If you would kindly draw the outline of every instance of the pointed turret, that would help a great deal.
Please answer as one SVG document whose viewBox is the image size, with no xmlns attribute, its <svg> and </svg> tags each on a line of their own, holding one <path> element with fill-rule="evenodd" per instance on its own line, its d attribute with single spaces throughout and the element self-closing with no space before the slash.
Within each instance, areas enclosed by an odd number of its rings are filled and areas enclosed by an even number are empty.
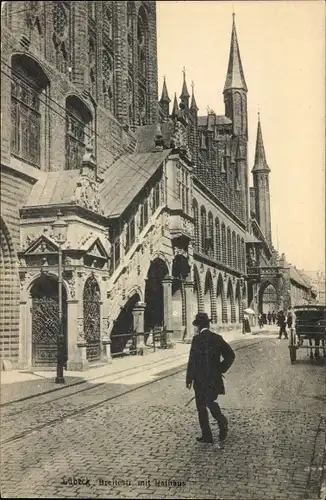
<svg viewBox="0 0 326 500">
<path fill-rule="evenodd" d="M 166 79 L 164 75 L 163 79 L 163 83 L 161 99 L 160 99 L 159 103 L 163 112 L 165 120 L 166 119 L 167 119 L 169 115 L 169 104 L 171 101 L 169 97 L 166 83 Z"/>
<path fill-rule="evenodd" d="M 239 89 L 247 91 L 247 87 L 244 75 L 240 54 L 237 36 L 235 21 L 235 14 L 233 14 L 233 19 L 231 41 L 229 61 L 226 79 L 224 87 L 224 92 L 231 89 Z"/>
<path fill-rule="evenodd" d="M 193 113 L 197 113 L 198 109 L 199 109 L 196 103 L 196 101 L 194 93 L 194 82 L 192 82 L 192 92 L 190 108 L 191 109 Z"/>
<path fill-rule="evenodd" d="M 171 101 L 169 97 L 166 83 L 166 79 L 164 75 L 163 79 L 163 83 L 162 92 L 161 96 L 160 103 L 170 103 Z"/>
<path fill-rule="evenodd" d="M 252 171 L 253 172 L 261 171 L 270 172 L 270 169 L 267 163 L 266 158 L 265 150 L 263 140 L 261 124 L 260 119 L 260 113 L 258 113 L 258 117 L 257 136 L 256 141 L 255 160 L 254 165 Z"/>
<path fill-rule="evenodd" d="M 180 106 L 181 109 L 188 109 L 189 107 L 189 99 L 190 95 L 187 88 L 186 79 L 186 71 L 184 67 L 183 70 L 183 82 L 182 91 L 180 97 L 181 101 Z"/>
<path fill-rule="evenodd" d="M 175 92 L 174 97 L 174 102 L 172 111 L 172 115 L 170 115 L 174 118 L 177 118 L 179 115 L 179 110 L 176 94 Z"/>
</svg>

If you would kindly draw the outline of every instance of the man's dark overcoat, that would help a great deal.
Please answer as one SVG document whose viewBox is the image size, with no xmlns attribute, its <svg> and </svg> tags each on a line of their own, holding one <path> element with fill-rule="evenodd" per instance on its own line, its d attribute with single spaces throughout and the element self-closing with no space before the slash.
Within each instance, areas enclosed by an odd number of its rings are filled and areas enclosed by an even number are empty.
<svg viewBox="0 0 326 500">
<path fill-rule="evenodd" d="M 223 375 L 231 366 L 235 358 L 235 354 L 229 344 L 221 336 L 206 329 L 193 337 L 189 358 L 187 369 L 186 380 L 187 384 L 193 382 L 195 391 L 202 392 L 215 399 L 217 398 L 218 394 L 225 394 L 225 389 L 223 381 Z"/>
</svg>

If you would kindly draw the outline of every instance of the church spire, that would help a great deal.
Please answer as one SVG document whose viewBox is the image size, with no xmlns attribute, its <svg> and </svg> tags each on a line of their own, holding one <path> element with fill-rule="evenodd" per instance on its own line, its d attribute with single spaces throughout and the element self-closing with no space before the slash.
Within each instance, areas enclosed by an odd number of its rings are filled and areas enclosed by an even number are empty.
<svg viewBox="0 0 326 500">
<path fill-rule="evenodd" d="M 176 94 L 175 92 L 174 96 L 174 100 L 172 112 L 172 117 L 175 118 L 179 116 L 179 110 Z"/>
<path fill-rule="evenodd" d="M 183 82 L 182 91 L 180 96 L 181 102 L 183 108 L 188 108 L 189 106 L 189 99 L 190 95 L 187 88 L 186 79 L 186 73 L 185 66 L 182 71 L 183 71 Z"/>
<path fill-rule="evenodd" d="M 169 97 L 167 89 L 166 80 L 165 75 L 163 78 L 163 83 L 161 99 L 160 99 L 159 103 L 164 116 L 164 121 L 168 119 L 169 115 L 169 104 L 171 101 Z"/>
<path fill-rule="evenodd" d="M 192 111 L 197 112 L 199 108 L 198 107 L 196 103 L 195 95 L 194 94 L 194 82 L 192 82 L 192 92 L 190 108 Z"/>
<path fill-rule="evenodd" d="M 256 172 L 261 171 L 270 172 L 270 169 L 267 163 L 266 158 L 265 150 L 263 140 L 261 124 L 260 119 L 260 114 L 258 111 L 258 119 L 257 134 L 256 143 L 255 158 L 254 165 L 252 171 L 252 172 Z"/>
<path fill-rule="evenodd" d="M 240 54 L 237 36 L 235 20 L 235 15 L 233 12 L 233 19 L 231 41 L 228 69 L 224 88 L 224 92 L 231 89 L 241 89 L 247 91 L 247 87 L 244 75 Z"/>
<path fill-rule="evenodd" d="M 161 96 L 160 103 L 170 103 L 171 101 L 169 97 L 166 83 L 166 79 L 164 75 L 163 80 L 162 94 Z"/>
</svg>

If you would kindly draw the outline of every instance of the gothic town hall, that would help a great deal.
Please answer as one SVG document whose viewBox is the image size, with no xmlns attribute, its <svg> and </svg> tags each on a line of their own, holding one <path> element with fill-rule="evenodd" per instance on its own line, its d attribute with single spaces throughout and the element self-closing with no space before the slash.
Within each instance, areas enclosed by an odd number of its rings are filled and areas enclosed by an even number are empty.
<svg viewBox="0 0 326 500">
<path fill-rule="evenodd" d="M 55 365 L 58 328 L 58 306 L 60 297 L 67 370 L 83 370 L 122 352 L 135 332 L 138 347 L 145 345 L 151 332 L 164 329 L 171 341 L 190 341 L 193 334 L 192 319 L 199 310 L 207 312 L 212 321 L 212 330 L 224 332 L 241 327 L 244 307 L 260 311 L 269 303 L 276 310 L 308 298 L 311 288 L 298 271 L 275 252 L 272 242 L 269 183 L 270 168 L 267 162 L 261 124 L 258 120 L 254 165 L 248 165 L 247 86 L 241 59 L 235 22 L 233 18 L 230 46 L 225 55 L 224 115 L 220 116 L 211 111 L 200 116 L 194 92 L 189 86 L 185 72 L 180 75 L 180 87 L 171 102 L 167 81 L 163 81 L 162 94 L 158 95 L 157 67 L 156 6 L 154 1 L 8 1 L 2 8 L 1 101 L 1 321 L 0 332 L 2 367 L 26 368 Z M 58 296 L 59 266 L 63 292 Z M 252 173 L 253 187 L 249 187 L 249 167 Z"/>
</svg>

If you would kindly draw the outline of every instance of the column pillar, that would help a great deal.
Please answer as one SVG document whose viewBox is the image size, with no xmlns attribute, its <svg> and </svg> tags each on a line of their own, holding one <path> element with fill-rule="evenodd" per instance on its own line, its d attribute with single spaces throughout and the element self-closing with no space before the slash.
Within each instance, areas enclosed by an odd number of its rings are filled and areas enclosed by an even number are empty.
<svg viewBox="0 0 326 500">
<path fill-rule="evenodd" d="M 192 323 L 194 319 L 193 308 L 194 295 L 193 292 L 194 283 L 191 281 L 184 282 L 185 299 L 186 305 L 185 303 L 186 311 L 186 328 L 185 335 L 184 340 L 183 338 L 184 343 L 191 343 L 194 333 L 194 327 Z"/>
<path fill-rule="evenodd" d="M 146 307 L 146 303 L 137 302 L 134 307 L 132 312 L 133 316 L 133 329 L 135 333 L 141 333 L 141 335 L 137 335 L 136 339 L 137 353 L 142 355 L 149 351 L 145 347 L 144 338 L 144 312 Z"/>
<path fill-rule="evenodd" d="M 163 292 L 163 319 L 164 327 L 166 334 L 166 341 L 168 346 L 172 344 L 171 340 L 172 326 L 172 287 L 173 277 L 168 275 L 162 280 Z"/>
</svg>

